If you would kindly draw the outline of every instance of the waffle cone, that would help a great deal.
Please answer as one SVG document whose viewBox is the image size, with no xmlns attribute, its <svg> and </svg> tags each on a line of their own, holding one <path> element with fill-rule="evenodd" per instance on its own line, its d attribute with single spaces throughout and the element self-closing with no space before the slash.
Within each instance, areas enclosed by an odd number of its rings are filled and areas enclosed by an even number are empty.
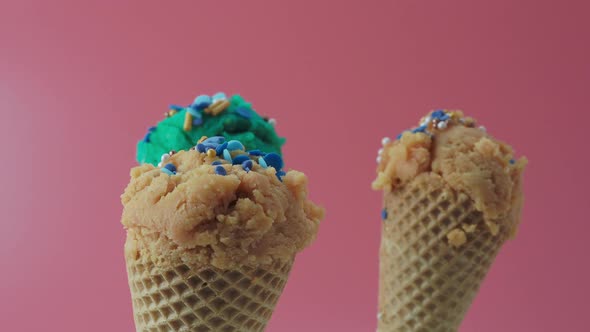
<svg viewBox="0 0 590 332">
<path fill-rule="evenodd" d="M 384 195 L 384 204 L 389 216 L 384 222 L 380 252 L 380 270 L 378 332 L 397 331 L 457 331 L 490 266 L 509 233 L 508 227 L 500 225 L 498 229 L 492 229 L 485 223 L 482 213 L 476 210 L 473 201 L 465 194 L 455 192 L 445 185 L 440 177 L 430 174 L 424 174 Z M 457 246 L 449 242 L 448 234 L 453 231 L 466 235 L 466 242 Z"/>
<path fill-rule="evenodd" d="M 146 256 L 136 258 L 127 258 L 127 270 L 132 297 L 134 316 L 137 332 L 148 332 L 189 331 L 194 332 L 217 331 L 263 331 L 269 320 L 286 283 L 293 261 L 282 262 L 278 261 L 267 267 L 253 267 L 243 266 L 228 270 L 223 270 L 210 266 L 190 266 L 180 262 L 176 264 L 163 264 Z"/>
</svg>

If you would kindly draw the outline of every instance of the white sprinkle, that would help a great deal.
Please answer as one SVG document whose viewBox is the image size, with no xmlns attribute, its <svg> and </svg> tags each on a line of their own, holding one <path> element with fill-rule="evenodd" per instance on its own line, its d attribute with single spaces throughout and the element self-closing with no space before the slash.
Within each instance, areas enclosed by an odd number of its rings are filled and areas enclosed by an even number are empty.
<svg viewBox="0 0 590 332">
<path fill-rule="evenodd" d="M 389 137 L 383 137 L 381 141 L 382 145 L 384 145 L 388 144 L 391 140 Z"/>
<path fill-rule="evenodd" d="M 163 166 L 163 163 L 161 162 L 159 162 L 157 166 L 158 168 L 159 166 L 159 168 Z"/>
<path fill-rule="evenodd" d="M 380 320 L 383 314 L 380 312 L 377 314 L 377 319 Z"/>
<path fill-rule="evenodd" d="M 486 132 L 486 128 L 483 126 L 479 126 L 479 129 L 485 132 Z"/>
<path fill-rule="evenodd" d="M 447 121 L 440 121 L 442 122 L 438 122 L 437 127 L 439 129 L 443 129 L 447 128 Z"/>
<path fill-rule="evenodd" d="M 382 148 L 381 147 L 378 151 L 378 154 L 381 155 L 383 153 L 384 149 Z"/>
<path fill-rule="evenodd" d="M 170 158 L 170 154 L 166 153 L 165 153 L 161 156 L 161 160 L 162 162 L 168 160 Z"/>
<path fill-rule="evenodd" d="M 271 117 L 268 121 L 268 123 L 269 123 L 274 126 L 275 126 L 277 122 L 276 119 L 272 118 Z"/>
<path fill-rule="evenodd" d="M 382 158 L 383 157 L 379 156 L 376 158 L 376 162 L 379 163 L 381 162 Z"/>
</svg>

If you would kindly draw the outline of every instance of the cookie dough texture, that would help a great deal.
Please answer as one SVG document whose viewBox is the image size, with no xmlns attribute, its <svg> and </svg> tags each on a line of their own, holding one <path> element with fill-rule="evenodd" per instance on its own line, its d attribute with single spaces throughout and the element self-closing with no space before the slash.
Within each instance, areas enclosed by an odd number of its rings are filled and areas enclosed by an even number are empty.
<svg viewBox="0 0 590 332">
<path fill-rule="evenodd" d="M 400 139 L 386 144 L 377 171 L 378 175 L 372 185 L 375 190 L 383 190 L 385 194 L 409 182 L 421 173 L 431 172 L 441 176 L 444 182 L 455 191 L 466 193 L 473 201 L 477 210 L 482 212 L 486 223 L 492 231 L 498 223 L 504 223 L 510 230 L 510 234 L 514 235 L 518 226 L 523 197 L 521 185 L 521 176 L 527 161 L 524 157 L 510 163 L 513 155 L 512 148 L 506 144 L 493 138 L 481 129 L 457 124 L 435 133 L 434 139 L 423 133 L 404 133 Z"/>
<path fill-rule="evenodd" d="M 178 174 L 170 176 L 148 163 L 131 169 L 131 180 L 122 196 L 123 210 L 122 223 L 127 230 L 125 253 L 128 260 L 149 254 L 154 261 L 164 264 L 179 262 L 193 266 L 211 266 L 222 269 L 230 269 L 239 265 L 258 266 L 271 264 L 276 261 L 288 261 L 313 241 L 324 212 L 307 198 L 307 178 L 303 173 L 292 170 L 285 175 L 281 183 L 272 167 L 265 169 L 259 166 L 249 172 L 244 171 L 240 165 L 225 165 L 228 174 L 224 176 L 215 174 L 214 168 L 195 151 L 181 151 L 171 157 L 169 161 L 177 166 Z"/>
</svg>

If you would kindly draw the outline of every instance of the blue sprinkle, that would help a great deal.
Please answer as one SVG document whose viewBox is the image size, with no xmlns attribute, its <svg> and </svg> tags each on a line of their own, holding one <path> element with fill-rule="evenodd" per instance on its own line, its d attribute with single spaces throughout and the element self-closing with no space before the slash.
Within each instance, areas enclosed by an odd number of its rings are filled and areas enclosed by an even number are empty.
<svg viewBox="0 0 590 332">
<path fill-rule="evenodd" d="M 149 143 L 150 141 L 150 135 L 152 134 L 148 132 L 148 134 L 147 132 L 143 139 L 143 142 Z"/>
<path fill-rule="evenodd" d="M 219 160 L 216 160 L 212 162 L 211 165 L 220 165 L 223 163 Z"/>
<path fill-rule="evenodd" d="M 225 176 L 227 173 L 224 167 L 220 165 L 217 165 L 215 168 L 215 173 L 219 175 Z"/>
<path fill-rule="evenodd" d="M 225 160 L 231 163 L 232 161 L 232 160 L 230 152 L 226 149 L 224 149 L 223 152 L 223 156 Z"/>
<path fill-rule="evenodd" d="M 248 151 L 249 155 L 255 156 L 259 156 L 263 155 L 263 152 L 259 150 L 250 150 L 252 151 Z"/>
<path fill-rule="evenodd" d="M 277 178 L 282 182 L 282 177 L 286 175 L 287 174 L 283 171 L 277 171 L 276 174 Z"/>
<path fill-rule="evenodd" d="M 398 140 L 402 137 L 403 133 L 401 133 L 396 136 L 396 140 Z"/>
<path fill-rule="evenodd" d="M 187 112 L 188 112 L 195 118 L 201 118 L 201 114 L 200 114 L 198 109 L 194 108 L 193 106 L 189 106 L 188 108 L 187 106 Z"/>
<path fill-rule="evenodd" d="M 267 168 L 268 166 L 266 162 L 263 157 L 259 157 L 258 160 L 259 165 L 264 168 Z"/>
<path fill-rule="evenodd" d="M 427 128 L 427 126 L 425 125 L 421 126 L 420 126 L 412 130 L 411 132 L 414 133 L 422 132 L 423 133 Z"/>
<path fill-rule="evenodd" d="M 233 166 L 234 165 L 238 165 L 243 163 L 248 160 L 250 160 L 248 155 L 239 155 L 235 157 L 234 157 L 232 161 Z"/>
<path fill-rule="evenodd" d="M 245 150 L 244 146 L 240 141 L 234 140 L 232 140 L 228 142 L 227 149 L 231 151 L 238 150 Z"/>
<path fill-rule="evenodd" d="M 192 122 L 192 125 L 196 126 L 200 126 L 203 122 L 203 119 L 200 117 L 195 117 Z"/>
<path fill-rule="evenodd" d="M 205 153 L 206 151 L 206 146 L 204 144 L 200 143 L 198 143 L 196 147 L 197 151 L 201 153 Z"/>
<path fill-rule="evenodd" d="M 386 220 L 388 216 L 387 210 L 384 208 L 381 212 L 381 216 L 382 220 Z"/>
<path fill-rule="evenodd" d="M 511 164 L 515 164 L 515 160 L 513 159 L 512 159 L 508 162 Z"/>
<path fill-rule="evenodd" d="M 442 110 L 436 110 L 431 114 L 431 118 L 434 119 L 436 119 L 442 121 L 448 120 L 451 117 Z"/>
<path fill-rule="evenodd" d="M 150 132 L 154 132 L 157 128 L 156 126 L 152 126 L 148 128 L 149 133 Z"/>
<path fill-rule="evenodd" d="M 247 172 L 248 172 L 252 169 L 253 165 L 253 164 L 252 160 L 248 159 L 242 163 L 242 168 Z"/>
<path fill-rule="evenodd" d="M 251 117 L 251 113 L 249 109 L 245 107 L 241 106 L 234 111 L 237 113 L 237 114 L 243 117 L 248 119 Z"/>
<path fill-rule="evenodd" d="M 174 172 L 173 172 L 166 168 L 161 168 L 161 171 L 166 174 L 170 175 L 174 175 L 176 173 Z"/>
<path fill-rule="evenodd" d="M 218 146 L 217 145 L 216 151 L 216 155 L 220 156 L 224 153 L 223 152 L 227 147 L 228 143 L 226 142 L 224 142 L 224 143 Z"/>
<path fill-rule="evenodd" d="M 169 109 L 172 110 L 174 110 L 178 112 L 184 109 L 184 107 L 177 105 L 169 105 Z"/>
<path fill-rule="evenodd" d="M 275 153 L 270 153 L 265 156 L 264 155 L 264 160 L 268 166 L 274 167 L 277 171 L 283 168 L 283 161 L 280 155 L 279 155 Z"/>
<path fill-rule="evenodd" d="M 225 137 L 221 136 L 213 136 L 206 139 L 201 143 L 203 143 L 207 144 L 207 143 L 219 145 L 225 142 Z"/>
<path fill-rule="evenodd" d="M 177 170 L 175 165 L 171 163 L 169 163 L 165 165 L 164 168 L 167 169 L 172 172 L 176 172 L 176 170 Z"/>
<path fill-rule="evenodd" d="M 222 92 L 218 92 L 212 96 L 212 103 L 214 103 L 220 100 L 224 100 L 227 99 L 226 94 Z"/>
<path fill-rule="evenodd" d="M 197 97 L 196 97 L 191 105 L 191 107 L 196 109 L 198 110 L 202 110 L 206 108 L 211 105 L 212 101 L 211 97 L 206 95 L 201 95 Z"/>
</svg>

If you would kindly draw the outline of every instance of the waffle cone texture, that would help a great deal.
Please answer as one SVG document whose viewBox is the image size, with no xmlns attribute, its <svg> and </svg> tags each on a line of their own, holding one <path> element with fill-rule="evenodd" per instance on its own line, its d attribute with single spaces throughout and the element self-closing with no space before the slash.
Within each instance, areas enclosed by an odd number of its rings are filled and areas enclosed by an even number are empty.
<svg viewBox="0 0 590 332">
<path fill-rule="evenodd" d="M 160 264 L 146 256 L 136 259 L 127 259 L 127 269 L 132 299 L 135 324 L 138 332 L 194 331 L 198 332 L 221 331 L 263 331 L 269 320 L 286 283 L 293 261 L 278 261 L 272 265 L 255 267 L 241 266 L 230 269 L 221 269 L 211 266 L 193 266 L 180 262 L 173 264 Z"/>
<path fill-rule="evenodd" d="M 457 331 L 466 312 L 477 293 L 478 289 L 500 248 L 508 237 L 508 230 L 501 226 L 496 235 L 491 237 L 483 221 L 483 215 L 474 206 L 473 202 L 464 193 L 457 193 L 445 186 L 441 178 L 430 174 L 423 174 L 410 182 L 385 195 L 384 204 L 390 218 L 384 220 L 380 253 L 379 316 L 378 331 Z M 462 230 L 467 239 L 463 245 L 456 247 L 450 242 L 448 236 L 455 230 Z"/>
</svg>

